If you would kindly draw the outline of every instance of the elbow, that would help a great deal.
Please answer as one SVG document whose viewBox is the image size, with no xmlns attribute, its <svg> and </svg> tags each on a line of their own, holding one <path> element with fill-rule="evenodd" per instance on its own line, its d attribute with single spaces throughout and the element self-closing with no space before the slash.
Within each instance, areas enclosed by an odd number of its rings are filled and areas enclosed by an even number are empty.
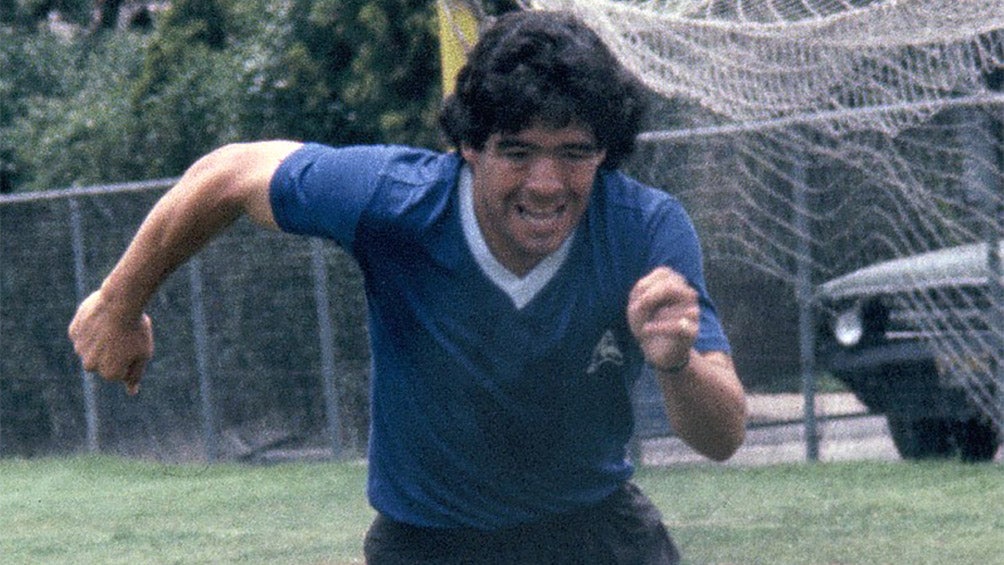
<svg viewBox="0 0 1004 565">
<path fill-rule="evenodd" d="M 696 452 L 702 456 L 716 462 L 724 462 L 730 459 L 740 448 L 745 438 L 745 418 L 728 423 L 720 422 L 716 425 L 707 425 L 687 433 L 678 433 L 682 440 Z"/>
<path fill-rule="evenodd" d="M 222 187 L 225 198 L 261 226 L 273 229 L 278 229 L 271 207 L 269 192 L 272 178 L 283 161 L 292 153 L 303 145 L 298 142 L 279 140 L 226 145 L 212 154 L 212 160 L 225 163 L 227 174 Z"/>
<path fill-rule="evenodd" d="M 189 167 L 182 179 L 184 184 L 198 191 L 203 202 L 215 203 L 228 208 L 238 208 L 245 197 L 242 190 L 243 186 L 240 180 L 244 169 L 240 164 L 246 159 L 244 155 L 246 146 L 241 144 L 229 144 L 216 149 L 200 158 Z"/>
<path fill-rule="evenodd" d="M 718 446 L 708 457 L 717 462 L 724 462 L 732 457 L 742 445 L 745 439 L 748 414 L 748 408 L 745 393 L 739 384 L 734 392 L 730 408 L 727 412 L 729 416 L 725 418 L 725 424 L 722 429 Z"/>
<path fill-rule="evenodd" d="M 705 449 L 703 454 L 713 461 L 721 463 L 730 459 L 738 450 L 741 446 L 745 438 L 745 429 L 742 428 L 737 431 L 730 434 L 726 437 L 722 437 L 719 441 Z"/>
<path fill-rule="evenodd" d="M 224 145 L 201 158 L 186 171 L 186 175 L 201 192 L 200 200 L 208 205 L 215 205 L 235 218 L 240 215 L 248 215 L 260 225 L 273 228 L 277 227 L 271 212 L 268 189 L 272 176 L 282 160 L 300 145 L 292 142 L 255 142 Z"/>
<path fill-rule="evenodd" d="M 700 450 L 704 456 L 716 462 L 725 462 L 735 455 L 744 442 L 746 434 L 747 408 L 744 396 L 739 396 L 729 417 L 724 418 L 712 440 L 704 443 L 704 448 Z"/>
</svg>

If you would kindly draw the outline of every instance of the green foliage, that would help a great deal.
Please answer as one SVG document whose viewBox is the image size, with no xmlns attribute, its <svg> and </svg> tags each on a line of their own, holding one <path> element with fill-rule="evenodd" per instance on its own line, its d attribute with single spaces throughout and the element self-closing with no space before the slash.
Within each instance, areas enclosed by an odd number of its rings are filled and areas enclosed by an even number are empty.
<svg viewBox="0 0 1004 565">
<path fill-rule="evenodd" d="M 16 158 L 18 172 L 29 187 L 49 188 L 97 182 L 111 178 L 128 178 L 142 173 L 144 169 L 127 142 L 127 129 L 132 112 L 129 102 L 130 80 L 135 77 L 141 60 L 142 38 L 132 34 L 119 34 L 96 41 L 88 51 L 78 55 L 73 44 L 66 43 L 49 49 L 49 55 L 35 60 L 44 67 L 33 75 L 41 75 L 49 87 L 20 98 L 24 103 L 10 128 L 11 152 Z M 63 71 L 59 77 L 45 76 L 53 67 Z"/>
<path fill-rule="evenodd" d="M 0 25 L 10 25 L 25 29 L 31 29 L 49 19 L 50 15 L 58 15 L 61 20 L 80 24 L 87 23 L 91 15 L 91 11 L 95 4 L 95 0 L 0 0 Z"/>
<path fill-rule="evenodd" d="M 76 57 L 67 44 L 52 34 L 38 34 L 26 35 L 0 25 L 0 117 L 0 169 L 16 176 L 15 156 L 25 143 L 34 139 L 17 135 L 12 129 L 16 121 L 25 119 L 27 113 L 42 101 L 65 96 L 69 91 L 64 70 L 75 68 Z"/>
<path fill-rule="evenodd" d="M 212 15 L 218 10 L 216 2 L 178 2 L 168 11 L 147 46 L 141 72 L 133 84 L 128 98 L 134 111 L 131 122 L 130 139 L 144 159 L 147 177 L 177 175 L 202 154 L 221 144 L 237 140 L 236 106 L 240 104 L 242 74 L 239 60 L 225 50 L 225 34 L 223 27 L 202 17 L 207 14 Z M 190 14 L 186 12 L 192 5 L 203 7 Z"/>
<path fill-rule="evenodd" d="M 437 143 L 436 117 L 440 101 L 435 9 L 427 0 L 176 0 L 156 18 L 153 31 L 99 28 L 87 15 L 91 7 L 121 3 L 20 1 L 0 0 L 0 62 L 5 70 L 0 77 L 0 169 L 14 170 L 15 187 L 20 190 L 178 175 L 203 153 L 228 142 L 272 138 L 285 138 L 333 143 L 389 142 L 432 146 Z M 45 21 L 55 12 L 72 25 L 56 35 Z"/>
<path fill-rule="evenodd" d="M 372 141 L 378 139 L 390 142 L 432 144 L 436 141 L 428 132 L 432 131 L 440 95 L 437 82 L 439 71 L 435 38 L 435 15 L 426 2 L 413 0 L 386 0 L 379 2 L 321 0 L 314 5 L 311 19 L 324 36 L 334 39 L 326 54 L 327 64 L 339 67 L 333 86 L 348 111 L 345 116 L 351 141 Z"/>
</svg>

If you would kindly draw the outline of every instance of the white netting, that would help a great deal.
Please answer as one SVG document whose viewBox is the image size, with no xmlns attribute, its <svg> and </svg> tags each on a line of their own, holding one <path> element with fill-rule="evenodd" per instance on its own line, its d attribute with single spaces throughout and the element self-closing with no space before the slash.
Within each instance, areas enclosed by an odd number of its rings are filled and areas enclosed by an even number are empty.
<svg viewBox="0 0 1004 565">
<path fill-rule="evenodd" d="M 847 125 L 895 133 L 900 127 L 931 115 L 944 98 L 983 91 L 986 71 L 1001 66 L 1004 56 L 1000 41 L 990 37 L 1004 26 L 1004 4 L 999 0 L 924 0 L 902 1 L 765 0 L 681 1 L 537 0 L 535 7 L 570 10 L 580 14 L 603 36 L 625 65 L 655 91 L 666 96 L 682 95 L 731 120 L 743 121 L 798 117 L 820 121 L 812 114 L 827 112 L 830 125 Z M 859 117 L 842 109 L 898 106 L 899 110 Z"/>
<path fill-rule="evenodd" d="M 1001 165 L 1004 107 L 1004 0 L 708 0 L 702 1 L 532 0 L 533 8 L 572 10 L 596 29 L 627 67 L 655 92 L 669 101 L 657 108 L 655 130 L 645 135 L 637 163 L 642 175 L 684 198 L 695 217 L 711 261 L 728 257 L 794 286 L 801 267 L 818 283 L 877 261 L 963 244 L 1000 238 L 1004 177 Z M 933 347 L 949 363 L 973 401 L 1000 426 L 1003 422 L 993 367 L 1004 366 L 994 314 L 1003 304 L 982 272 L 972 276 L 983 284 L 908 294 L 899 298 L 934 338 Z M 972 308 L 957 307 L 963 294 Z"/>
</svg>

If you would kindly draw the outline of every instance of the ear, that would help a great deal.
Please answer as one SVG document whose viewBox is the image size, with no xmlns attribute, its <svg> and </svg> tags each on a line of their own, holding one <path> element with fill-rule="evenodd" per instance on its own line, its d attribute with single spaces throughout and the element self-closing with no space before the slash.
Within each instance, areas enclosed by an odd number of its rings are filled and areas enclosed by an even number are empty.
<svg viewBox="0 0 1004 565">
<path fill-rule="evenodd" d="M 462 143 L 460 149 L 460 153 L 466 162 L 473 167 L 477 164 L 477 162 L 480 157 L 481 152 L 475 149 L 470 145 L 466 143 Z"/>
</svg>

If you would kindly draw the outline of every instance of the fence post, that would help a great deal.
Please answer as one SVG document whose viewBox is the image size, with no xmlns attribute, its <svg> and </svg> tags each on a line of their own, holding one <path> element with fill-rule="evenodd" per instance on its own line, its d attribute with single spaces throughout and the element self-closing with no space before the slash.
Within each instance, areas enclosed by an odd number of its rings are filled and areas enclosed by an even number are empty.
<svg viewBox="0 0 1004 565">
<path fill-rule="evenodd" d="M 990 298 L 991 309 L 989 313 L 990 355 L 991 359 L 1000 359 L 1004 351 L 1004 269 L 1000 252 L 1002 235 L 999 199 L 1002 195 L 1000 183 L 997 176 L 1002 164 L 1001 157 L 991 139 L 1004 140 L 1004 131 L 1001 124 L 996 122 L 993 115 L 974 109 L 966 109 L 961 112 L 962 119 L 972 123 L 965 135 L 966 156 L 963 175 L 964 188 L 986 219 L 982 226 L 982 236 L 987 246 L 986 262 L 988 277 L 988 294 Z M 992 364 L 990 377 L 996 388 L 996 401 L 988 409 L 990 418 L 1002 428 L 999 434 L 1004 432 L 1004 365 L 999 362 Z"/>
<path fill-rule="evenodd" d="M 197 257 L 190 259 L 188 267 L 193 334 L 197 375 L 199 379 L 203 426 L 206 455 L 207 460 L 214 461 L 218 459 L 218 433 L 213 399 L 211 378 L 209 372 L 209 352 L 208 335 L 204 309 L 203 283 L 201 269 L 201 260 Z"/>
<path fill-rule="evenodd" d="M 3 255 L 2 250 L 3 242 L 2 213 L 3 209 L 0 207 L 0 351 L 3 351 L 2 342 L 3 330 L 2 332 L 3 309 L 3 275 Z M 2 423 L 3 417 L 3 375 L 2 364 L 0 364 L 0 458 L 2 458 L 5 451 L 3 427 Z"/>
<path fill-rule="evenodd" d="M 72 250 L 74 261 L 75 289 L 78 303 L 86 297 L 88 287 L 82 224 L 79 202 L 76 198 L 70 198 L 68 202 L 70 213 Z M 100 424 L 97 400 L 96 382 L 93 375 L 81 368 L 80 372 L 83 390 L 86 428 L 86 447 L 88 452 L 94 453 L 99 450 L 99 430 Z"/>
<path fill-rule="evenodd" d="M 798 239 L 798 246 L 796 272 L 800 360 L 801 365 L 804 403 L 804 432 L 806 444 L 806 460 L 816 462 L 819 458 L 819 441 L 816 414 L 815 350 L 814 293 L 812 278 L 811 223 L 806 170 L 803 156 L 799 156 L 793 171 L 794 191 L 794 223 Z"/>
<path fill-rule="evenodd" d="M 324 255 L 324 243 L 320 240 L 314 237 L 311 241 L 311 261 L 317 317 L 321 365 L 321 375 L 325 404 L 326 415 L 333 456 L 336 460 L 341 457 L 341 429 L 337 395 L 335 384 L 335 365 L 334 334 L 330 311 L 330 296 L 328 290 L 328 270 Z"/>
<path fill-rule="evenodd" d="M 992 217 L 997 220 L 992 229 L 993 240 L 990 247 L 994 252 L 992 258 L 992 276 L 994 280 L 993 286 L 996 297 L 994 316 L 994 334 L 997 340 L 995 344 L 999 349 L 993 353 L 997 355 L 1004 354 L 1004 344 L 1002 338 L 1004 330 L 1004 265 L 1002 265 L 1000 241 L 1004 233 L 1000 219 L 1001 209 L 999 205 L 994 209 Z M 998 362 L 994 368 L 995 374 L 997 404 L 996 409 L 999 436 L 1004 440 L 1004 363 Z M 1004 105 L 998 105 L 996 109 L 996 119 L 990 118 L 990 125 L 993 129 L 993 135 L 999 144 L 1004 141 Z M 995 161 L 998 171 L 1004 173 L 1004 153 L 996 152 Z M 997 181 L 993 186 L 997 196 L 1004 196 L 1004 184 L 998 175 Z"/>
</svg>

